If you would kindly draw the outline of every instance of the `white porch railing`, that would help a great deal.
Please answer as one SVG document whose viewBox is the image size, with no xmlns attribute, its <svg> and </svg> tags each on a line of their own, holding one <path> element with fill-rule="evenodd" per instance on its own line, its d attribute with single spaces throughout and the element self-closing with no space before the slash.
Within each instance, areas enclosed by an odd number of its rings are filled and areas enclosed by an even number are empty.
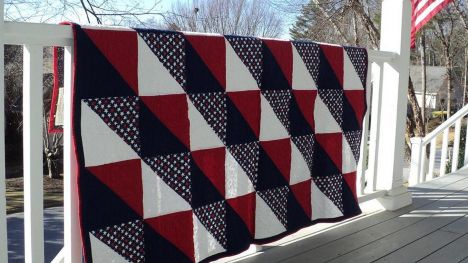
<svg viewBox="0 0 468 263">
<path fill-rule="evenodd" d="M 72 99 L 71 95 L 73 52 L 72 30 L 70 26 L 58 25 L 6 22 L 1 17 L 0 22 L 0 79 L 3 79 L 3 48 L 5 44 L 24 45 L 24 85 L 23 89 L 24 107 L 24 176 L 25 186 L 24 190 L 25 214 L 25 262 L 36 262 L 40 263 L 44 261 L 44 246 L 42 164 L 42 71 L 42 51 L 44 46 L 65 46 L 64 93 L 64 227 L 64 247 L 53 262 L 82 262 L 76 187 L 76 178 L 74 167 L 71 134 L 71 111 Z M 372 75 L 367 95 L 368 101 L 368 110 L 363 123 L 361 155 L 357 170 L 359 203 L 378 198 L 387 209 L 393 210 L 409 204 L 412 200 L 403 185 L 401 168 L 406 107 L 406 92 L 409 67 L 409 28 L 410 6 L 408 0 L 384 0 L 383 4 L 381 49 L 386 51 L 369 51 Z M 0 82 L 0 262 L 7 262 L 7 237 L 6 233 L 4 155 L 4 82 Z M 4 1 L 0 0 L 1 9 Z"/>
<path fill-rule="evenodd" d="M 460 148 L 462 120 L 468 115 L 468 105 L 466 105 L 435 129 L 424 137 L 425 138 L 417 137 L 411 138 L 412 149 L 411 164 L 409 180 L 409 185 L 413 185 L 434 179 L 435 171 L 437 144 L 437 140 L 440 135 L 442 136 L 442 146 L 440 150 L 440 164 L 438 176 L 443 176 L 448 172 L 456 172 L 458 168 Z M 449 134 L 452 128 L 454 127 L 453 147 L 451 153 L 451 166 L 447 168 L 447 163 L 449 156 Z M 467 140 L 465 140 L 465 151 L 463 163 L 464 165 L 468 165 L 468 148 L 466 144 Z M 429 145 L 429 156 L 427 156 L 427 148 Z"/>
</svg>

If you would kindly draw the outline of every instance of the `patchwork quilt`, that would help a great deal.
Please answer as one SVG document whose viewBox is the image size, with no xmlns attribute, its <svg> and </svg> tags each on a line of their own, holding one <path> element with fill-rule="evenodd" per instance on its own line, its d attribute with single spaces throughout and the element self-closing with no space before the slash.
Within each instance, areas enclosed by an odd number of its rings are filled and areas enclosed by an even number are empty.
<svg viewBox="0 0 468 263">
<path fill-rule="evenodd" d="M 290 41 L 237 36 L 187 33 L 146 29 L 98 28 L 73 25 L 75 37 L 73 131 L 77 157 L 81 231 L 86 262 L 200 262 L 238 253 L 248 248 L 250 244 L 270 242 L 320 221 L 340 220 L 360 213 L 355 190 L 356 166 L 359 159 L 362 123 L 366 108 L 366 88 L 368 69 L 368 57 L 365 49 L 299 41 Z"/>
</svg>

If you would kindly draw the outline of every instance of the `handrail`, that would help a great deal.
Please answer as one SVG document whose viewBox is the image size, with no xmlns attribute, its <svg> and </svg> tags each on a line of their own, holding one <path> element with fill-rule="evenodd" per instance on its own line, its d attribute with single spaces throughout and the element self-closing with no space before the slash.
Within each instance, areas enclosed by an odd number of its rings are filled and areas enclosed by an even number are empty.
<svg viewBox="0 0 468 263">
<path fill-rule="evenodd" d="M 468 105 L 466 105 L 441 124 L 435 129 L 424 137 L 417 137 L 411 138 L 411 161 L 409 181 L 409 185 L 413 185 L 430 180 L 434 177 L 435 158 L 437 149 L 437 136 L 443 133 L 442 145 L 440 159 L 439 176 L 445 175 L 447 171 L 447 160 L 449 153 L 448 149 L 449 139 L 449 131 L 452 126 L 455 126 L 455 130 L 450 172 L 456 172 L 458 168 L 458 159 L 460 147 L 462 119 L 468 114 Z M 467 156 L 468 152 L 468 145 L 465 144 L 465 155 L 464 164 L 466 165 L 468 162 Z M 429 161 L 426 157 L 426 149 L 428 144 L 430 145 Z"/>
<path fill-rule="evenodd" d="M 20 45 L 27 44 L 34 44 L 46 46 L 71 46 L 73 43 L 73 34 L 71 26 L 67 25 L 35 23 L 4 21 L 4 44 Z M 371 62 L 392 62 L 398 55 L 394 52 L 375 50 L 368 50 L 369 60 Z"/>
<path fill-rule="evenodd" d="M 466 105 L 458 111 L 448 119 L 441 124 L 435 129 L 424 137 L 423 140 L 423 145 L 424 145 L 428 144 L 431 140 L 441 133 L 442 131 L 451 126 L 459 119 L 463 117 L 468 114 L 468 105 Z"/>
</svg>

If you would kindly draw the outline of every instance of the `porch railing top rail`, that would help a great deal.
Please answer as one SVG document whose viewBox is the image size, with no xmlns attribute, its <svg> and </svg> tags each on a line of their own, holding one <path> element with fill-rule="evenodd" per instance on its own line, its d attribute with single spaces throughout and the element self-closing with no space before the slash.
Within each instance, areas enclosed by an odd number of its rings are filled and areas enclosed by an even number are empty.
<svg viewBox="0 0 468 263">
<path fill-rule="evenodd" d="M 411 138 L 411 164 L 410 166 L 409 185 L 413 185 L 431 180 L 437 176 L 443 176 L 448 172 L 456 172 L 459 168 L 459 156 L 461 147 L 462 135 L 461 131 L 463 118 L 468 114 L 468 105 L 466 105 L 424 137 L 417 137 Z M 468 136 L 465 138 L 463 166 L 468 165 L 468 145 L 465 143 L 468 142 Z M 451 131 L 452 126 L 454 126 L 453 139 L 453 145 L 451 155 L 449 150 L 450 138 L 449 134 Z M 436 174 L 436 152 L 440 152 L 439 172 Z M 439 135 L 442 135 L 442 144 L 439 149 L 437 139 Z M 428 157 L 426 149 L 429 145 L 429 155 Z M 446 167 L 448 163 L 451 167 Z"/>
<path fill-rule="evenodd" d="M 45 46 L 69 46 L 73 45 L 73 33 L 71 27 L 68 25 L 53 24 L 18 22 L 14 22 L 4 21 L 4 35 L 3 44 L 21 45 L 28 44 L 33 45 L 35 44 Z M 375 50 L 368 50 L 369 56 L 369 60 L 372 62 L 390 62 L 396 58 L 398 54 L 394 52 Z"/>
<path fill-rule="evenodd" d="M 425 145 L 427 144 L 438 135 L 446 129 L 455 124 L 458 120 L 462 118 L 466 115 L 468 114 L 468 105 L 466 105 L 458 111 L 453 115 L 428 134 L 422 139 L 422 144 Z"/>
</svg>

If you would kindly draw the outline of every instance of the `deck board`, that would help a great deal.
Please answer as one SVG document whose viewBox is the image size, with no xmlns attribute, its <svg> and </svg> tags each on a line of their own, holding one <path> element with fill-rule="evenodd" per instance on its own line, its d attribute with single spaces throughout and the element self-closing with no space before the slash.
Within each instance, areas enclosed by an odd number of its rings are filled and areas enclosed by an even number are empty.
<svg viewBox="0 0 468 263">
<path fill-rule="evenodd" d="M 458 262 L 468 257 L 468 170 L 466 170 L 409 188 L 413 195 L 413 205 L 393 212 L 386 211 L 365 215 L 351 223 L 338 226 L 324 232 L 314 233 L 296 240 L 280 241 L 266 246 L 263 251 L 252 256 L 234 261 L 247 263 L 266 262 L 264 263 L 283 262 L 293 263 L 300 262 L 415 262 L 419 260 L 423 262 L 440 262 L 442 258 L 444 262 Z"/>
</svg>

